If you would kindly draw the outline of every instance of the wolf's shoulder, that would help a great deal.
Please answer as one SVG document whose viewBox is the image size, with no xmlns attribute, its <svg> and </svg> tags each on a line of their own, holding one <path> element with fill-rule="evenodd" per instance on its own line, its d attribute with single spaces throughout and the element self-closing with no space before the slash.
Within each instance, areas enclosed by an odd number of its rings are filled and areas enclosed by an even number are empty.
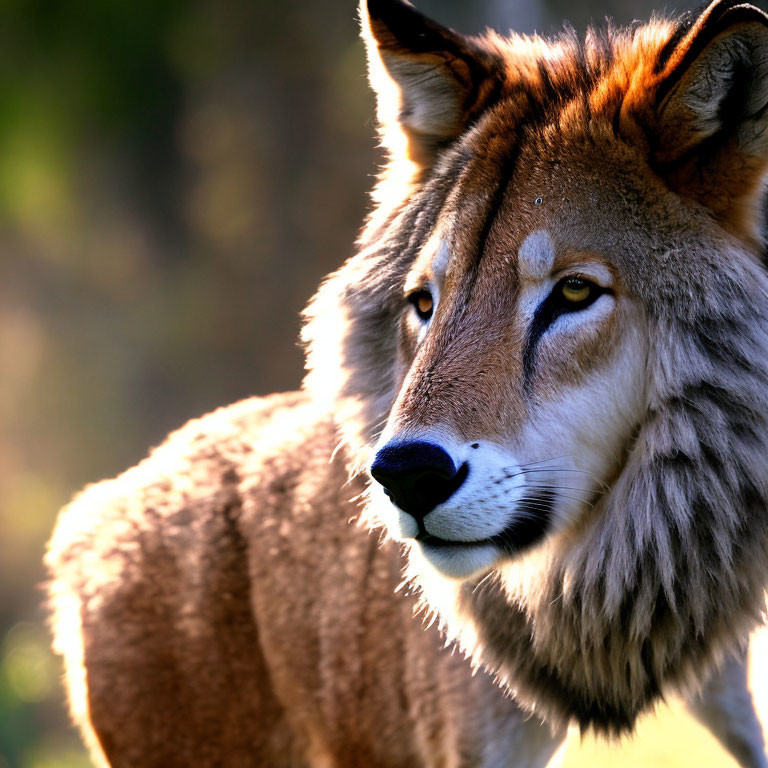
<svg viewBox="0 0 768 768">
<path fill-rule="evenodd" d="M 317 476 L 335 472 L 342 477 L 344 469 L 330 465 L 336 435 L 330 418 L 321 412 L 300 391 L 242 400 L 191 420 L 172 433 L 141 462 L 117 476 L 85 487 L 61 512 L 46 558 L 48 566 L 60 576 L 67 571 L 86 589 L 112 579 L 124 581 L 138 562 L 155 562 L 162 571 L 189 551 L 215 550 L 245 518 L 268 518 L 271 510 L 290 509 L 301 489 L 317 483 Z"/>
</svg>

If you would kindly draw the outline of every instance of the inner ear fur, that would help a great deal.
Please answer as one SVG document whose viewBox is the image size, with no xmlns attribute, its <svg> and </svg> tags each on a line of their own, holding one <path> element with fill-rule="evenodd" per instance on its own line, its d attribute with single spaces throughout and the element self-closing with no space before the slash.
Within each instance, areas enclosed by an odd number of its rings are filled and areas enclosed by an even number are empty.
<svg viewBox="0 0 768 768">
<path fill-rule="evenodd" d="M 739 235 L 759 242 L 761 227 L 761 206 L 768 154 L 768 16 L 755 7 L 716 0 L 699 17 L 670 54 L 662 69 L 656 97 L 653 137 L 655 163 L 659 172 L 674 190 L 707 206 L 726 228 Z"/>
<path fill-rule="evenodd" d="M 423 168 L 431 165 L 438 151 L 459 135 L 490 100 L 501 85 L 502 67 L 494 54 L 483 47 L 481 42 L 461 35 L 432 21 L 403 0 L 361 0 L 362 35 L 367 48 L 370 81 L 377 97 L 377 110 L 383 142 L 395 159 L 403 155 Z"/>
</svg>

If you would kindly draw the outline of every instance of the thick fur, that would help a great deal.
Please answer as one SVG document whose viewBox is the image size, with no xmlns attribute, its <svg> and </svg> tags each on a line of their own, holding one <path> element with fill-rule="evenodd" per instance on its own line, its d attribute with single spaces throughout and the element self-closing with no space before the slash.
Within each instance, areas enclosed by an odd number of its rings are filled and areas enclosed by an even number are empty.
<svg viewBox="0 0 768 768">
<path fill-rule="evenodd" d="M 455 251 L 463 254 L 471 279 L 455 291 L 454 306 L 502 304 L 515 286 L 498 281 L 498 265 L 532 230 L 549 229 L 568 247 L 604 255 L 642 309 L 647 351 L 644 414 L 631 431 L 618 472 L 591 514 L 520 561 L 499 566 L 494 575 L 459 584 L 439 577 L 411 546 L 411 573 L 424 588 L 424 598 L 477 661 L 497 672 L 520 700 L 557 723 L 575 717 L 581 725 L 622 732 L 665 691 L 691 688 L 761 619 L 768 574 L 768 280 L 759 256 L 756 213 L 765 175 L 765 126 L 687 127 L 673 103 L 688 103 L 679 83 L 729 46 L 739 51 L 755 42 L 755 104 L 736 107 L 747 124 L 765 105 L 766 20 L 756 9 L 715 2 L 700 18 L 653 23 L 630 31 L 591 32 L 583 42 L 568 33 L 554 41 L 526 38 L 479 40 L 485 57 L 496 57 L 499 87 L 494 101 L 428 167 L 418 166 L 415 177 L 378 212 L 362 236 L 360 253 L 328 280 L 308 309 L 309 390 L 317 400 L 329 399 L 351 456 L 363 466 L 383 425 L 394 420 L 434 424 L 437 408 L 423 416 L 425 402 L 440 402 L 441 420 L 458 429 L 487 429 L 488 414 L 500 413 L 495 363 L 468 357 L 482 344 L 470 315 L 451 326 L 450 353 L 402 351 L 403 290 L 433 232 L 445 218 L 460 221 Z M 440 377 L 449 360 L 464 355 L 466 376 Z M 683 160 L 675 162 L 670 148 L 675 124 Z M 728 14 L 747 37 L 728 39 Z M 741 201 L 737 216 L 720 198 Z M 717 78 L 709 78 L 714 98 L 722 99 Z M 726 167 L 715 188 L 707 176 Z M 686 106 L 692 124 L 700 117 Z M 698 162 L 697 174 L 684 168 Z"/>
<path fill-rule="evenodd" d="M 563 736 L 527 717 L 482 674 L 474 675 L 462 657 L 446 648 L 436 629 L 413 618 L 415 598 L 395 593 L 404 565 L 395 548 L 355 525 L 361 483 L 348 484 L 343 452 L 330 461 L 336 442 L 333 422 L 299 393 L 244 401 L 187 424 L 143 462 L 116 479 L 90 486 L 62 512 L 47 559 L 56 579 L 50 587 L 57 649 L 65 657 L 71 708 L 98 764 L 121 768 L 308 766 L 313 768 L 502 766 L 512 754 L 521 766 L 544 766 Z"/>
<path fill-rule="evenodd" d="M 442 29 L 397 0 L 372 0 L 362 11 L 374 76 L 386 79 L 397 103 L 378 107 L 391 160 L 374 195 L 378 205 L 361 236 L 359 252 L 325 282 L 305 313 L 309 372 L 302 395 L 239 404 L 187 425 L 146 461 L 114 480 L 91 487 L 63 511 L 48 553 L 57 648 L 65 656 L 73 712 L 93 746 L 111 766 L 160 765 L 465 766 L 545 764 L 569 721 L 612 733 L 624 732 L 669 690 L 695 691 L 761 620 L 768 567 L 768 288 L 757 221 L 765 173 L 764 19 L 755 9 L 717 1 L 698 17 L 555 39 L 489 36 L 471 40 Z M 351 524 L 368 481 L 363 473 L 381 433 L 428 423 L 499 442 L 555 403 L 565 407 L 573 379 L 586 386 L 606 375 L 609 356 L 631 336 L 641 351 L 637 419 L 623 427 L 602 492 L 532 550 L 467 579 L 446 579 L 411 542 L 402 557 L 396 545 Z M 506 325 L 518 310 L 521 245 L 542 231 L 557 250 L 596 254 L 615 278 L 617 311 L 603 337 L 569 351 L 573 376 L 551 349 L 539 360 L 532 383 L 521 362 L 522 336 Z M 553 737 L 459 658 L 441 650 L 437 632 L 411 620 L 414 598 L 394 593 L 404 567 L 446 629 L 524 705 L 550 721 Z M 415 333 L 405 295 L 438 260 L 430 246 L 448 223 L 453 231 L 446 277 L 431 329 Z M 371 501 L 362 522 L 379 528 L 381 507 Z M 745 67 L 756 74 L 734 97 Z M 717 64 L 708 91 L 700 85 Z"/>
</svg>

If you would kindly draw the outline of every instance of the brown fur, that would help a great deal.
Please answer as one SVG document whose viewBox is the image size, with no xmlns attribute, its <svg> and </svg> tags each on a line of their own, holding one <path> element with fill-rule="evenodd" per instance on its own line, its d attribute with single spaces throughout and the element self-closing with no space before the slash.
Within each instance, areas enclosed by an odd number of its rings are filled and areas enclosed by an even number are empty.
<svg viewBox="0 0 768 768">
<path fill-rule="evenodd" d="M 768 283 L 758 260 L 758 208 L 768 152 L 761 134 L 767 33 L 760 12 L 718 1 L 697 19 L 557 38 L 464 38 L 435 24 L 398 0 L 369 0 L 363 19 L 385 143 L 392 154 L 357 254 L 325 283 L 307 311 L 308 376 L 304 394 L 241 403 L 187 425 L 137 468 L 85 491 L 62 514 L 48 554 L 57 645 L 67 662 L 72 710 L 94 746 L 113 765 L 493 766 L 514 754 L 522 765 L 543 765 L 569 719 L 612 732 L 625 730 L 669 688 L 694 689 L 760 619 L 768 573 L 765 470 L 768 453 Z M 367 485 L 362 473 L 382 428 L 394 435 L 438 425 L 467 440 L 514 441 L 536 413 L 608 371 L 630 337 L 648 358 L 641 419 L 629 425 L 603 481 L 611 490 L 523 558 L 503 560 L 490 578 L 451 583 L 430 570 L 413 544 L 406 562 L 395 545 L 351 524 Z M 525 237 L 541 229 L 551 233 L 559 271 L 588 260 L 608 266 L 618 309 L 594 329 L 542 348 L 526 369 L 526 328 L 517 309 L 524 286 L 517 259 Z M 552 721 L 555 738 L 441 645 L 437 632 L 413 622 L 414 597 L 393 595 L 405 563 L 446 626 L 526 704 Z M 430 280 L 442 232 L 450 233 L 451 256 L 430 330 L 422 339 L 404 297 Z M 701 96 L 701 72 L 736 72 L 747 61 L 757 73 L 744 92 L 739 120 L 723 124 L 721 105 L 733 90 L 730 75 Z M 365 522 L 379 524 L 373 505 Z"/>
<path fill-rule="evenodd" d="M 117 479 L 90 487 L 62 513 L 47 559 L 58 577 L 51 591 L 59 652 L 65 656 L 73 713 L 94 750 L 114 768 L 205 766 L 422 767 L 478 765 L 495 748 L 549 756 L 558 743 L 535 719 L 526 722 L 512 700 L 503 698 L 485 675 L 473 676 L 461 656 L 443 648 L 435 626 L 427 630 L 413 616 L 414 598 L 395 594 L 403 566 L 393 544 L 384 545 L 354 523 L 361 483 L 347 484 L 343 454 L 329 461 L 335 442 L 333 424 L 300 394 L 244 401 L 186 425 L 142 463 Z M 78 678 L 87 670 L 87 691 Z M 76 638 L 85 640 L 82 656 Z"/>
</svg>

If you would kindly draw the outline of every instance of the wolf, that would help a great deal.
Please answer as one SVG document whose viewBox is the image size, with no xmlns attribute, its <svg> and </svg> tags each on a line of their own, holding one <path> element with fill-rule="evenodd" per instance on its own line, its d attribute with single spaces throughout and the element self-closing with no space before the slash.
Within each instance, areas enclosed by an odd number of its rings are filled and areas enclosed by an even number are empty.
<svg viewBox="0 0 768 768">
<path fill-rule="evenodd" d="M 768 17 L 752 6 L 717 0 L 698 14 L 547 39 L 515 35 L 467 38 L 423 16 L 404 0 L 366 0 L 359 9 L 387 160 L 355 255 L 325 281 L 304 314 L 308 373 L 301 392 L 239 402 L 184 426 L 135 468 L 87 489 L 62 511 L 46 556 L 55 647 L 65 661 L 71 708 L 96 761 L 108 766 L 483 766 L 544 766 L 571 724 L 611 736 L 625 733 L 665 695 L 678 691 L 743 766 L 766 766 L 762 737 L 746 685 L 743 644 L 764 618 L 768 560 L 768 285 L 760 220 L 768 154 Z M 411 615 L 420 608 L 437 621 L 425 627 Z M 446 638 L 471 660 L 442 648 Z"/>
</svg>

